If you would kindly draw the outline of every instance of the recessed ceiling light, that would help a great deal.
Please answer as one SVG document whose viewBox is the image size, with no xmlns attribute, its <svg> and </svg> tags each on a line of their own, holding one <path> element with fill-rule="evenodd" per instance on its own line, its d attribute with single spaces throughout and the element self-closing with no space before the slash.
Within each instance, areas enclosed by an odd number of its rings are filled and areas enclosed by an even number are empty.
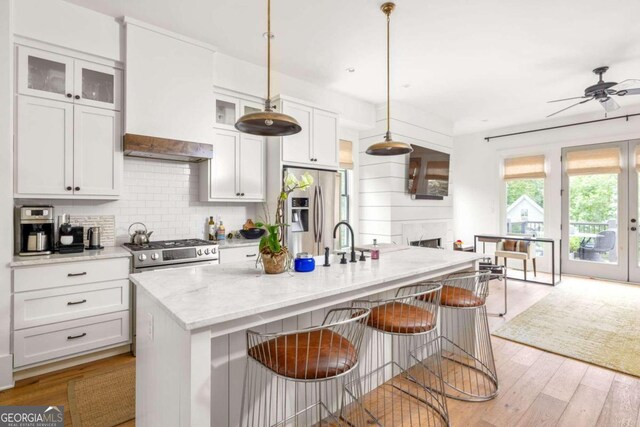
<svg viewBox="0 0 640 427">
<path fill-rule="evenodd" d="M 348 67 L 347 66 L 346 71 L 350 73 L 354 73 L 356 71 L 355 67 Z"/>
<path fill-rule="evenodd" d="M 403 86 L 401 87 L 406 89 L 410 87 L 411 85 L 408 83 L 406 83 L 402 85 Z"/>
<path fill-rule="evenodd" d="M 267 39 L 267 38 L 270 33 L 270 38 L 273 40 L 275 38 L 275 34 L 273 32 L 269 33 L 268 32 L 264 32 L 263 34 L 263 38 Z"/>
<path fill-rule="evenodd" d="M 487 122 L 490 120 L 488 119 L 481 119 L 482 122 Z"/>
</svg>

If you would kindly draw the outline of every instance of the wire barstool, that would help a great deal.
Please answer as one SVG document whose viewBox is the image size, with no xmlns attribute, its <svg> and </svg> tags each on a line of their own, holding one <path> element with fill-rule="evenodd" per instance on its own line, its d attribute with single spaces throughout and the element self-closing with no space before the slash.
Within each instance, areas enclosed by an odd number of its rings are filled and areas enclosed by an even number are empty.
<svg viewBox="0 0 640 427">
<path fill-rule="evenodd" d="M 360 376 L 346 385 L 346 396 L 350 401 L 347 410 L 360 403 L 370 418 L 367 423 L 382 426 L 400 426 L 409 425 L 419 427 L 449 426 L 449 419 L 440 364 L 440 344 L 437 330 L 441 285 L 436 283 L 420 283 L 399 288 L 394 297 L 375 300 L 357 300 L 352 302 L 352 307 L 368 308 L 372 311 L 367 321 L 366 342 Z M 435 363 L 427 368 L 412 357 L 411 352 L 418 348 L 424 349 Z M 355 399 L 358 394 L 363 397 L 359 400 Z"/>
<path fill-rule="evenodd" d="M 364 415 L 362 411 L 350 411 L 348 421 L 341 413 L 343 403 L 344 383 L 358 374 L 359 356 L 366 323 L 370 310 L 366 308 L 337 308 L 329 311 L 320 326 L 293 331 L 274 333 L 247 332 L 247 359 L 240 425 L 244 427 L 295 426 L 364 425 Z"/>
<path fill-rule="evenodd" d="M 443 379 L 447 396 L 456 399 L 466 401 L 483 401 L 492 399 L 497 395 L 498 383 L 485 302 L 489 291 L 490 271 L 457 272 L 444 279 L 440 303 L 441 308 L 442 366 Z"/>
</svg>

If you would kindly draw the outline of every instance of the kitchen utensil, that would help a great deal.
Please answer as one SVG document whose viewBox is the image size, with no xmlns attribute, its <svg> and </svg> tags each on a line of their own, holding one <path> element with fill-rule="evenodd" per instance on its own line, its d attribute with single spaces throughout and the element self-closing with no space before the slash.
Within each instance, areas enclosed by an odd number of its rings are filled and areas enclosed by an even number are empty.
<svg viewBox="0 0 640 427">
<path fill-rule="evenodd" d="M 250 228 L 252 229 L 244 230 L 239 230 L 240 234 L 246 239 L 257 239 L 261 237 L 265 234 L 265 230 L 261 228 Z"/>
<path fill-rule="evenodd" d="M 87 232 L 88 247 L 86 248 L 91 250 L 98 249 L 103 249 L 100 243 L 101 239 L 101 231 L 100 227 L 90 227 Z"/>
<path fill-rule="evenodd" d="M 128 232 L 131 238 L 130 243 L 138 245 L 148 244 L 150 241 L 150 237 L 153 231 L 147 231 L 146 225 L 140 222 L 135 222 L 130 225 Z M 144 227 L 144 231 L 139 229 L 134 231 L 132 235 L 131 228 L 135 225 L 141 225 Z"/>
<path fill-rule="evenodd" d="M 294 267 L 295 271 L 300 272 L 312 272 L 315 268 L 315 260 L 310 254 L 306 253 L 298 253 L 294 262 Z"/>
</svg>

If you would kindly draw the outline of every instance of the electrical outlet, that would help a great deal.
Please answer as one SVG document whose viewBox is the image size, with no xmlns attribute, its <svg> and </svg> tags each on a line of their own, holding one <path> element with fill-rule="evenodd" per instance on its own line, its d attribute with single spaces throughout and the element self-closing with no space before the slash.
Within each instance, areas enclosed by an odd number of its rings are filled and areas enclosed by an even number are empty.
<svg viewBox="0 0 640 427">
<path fill-rule="evenodd" d="M 147 333 L 149 341 L 153 341 L 153 333 L 154 325 L 153 316 L 151 313 L 147 313 Z"/>
</svg>

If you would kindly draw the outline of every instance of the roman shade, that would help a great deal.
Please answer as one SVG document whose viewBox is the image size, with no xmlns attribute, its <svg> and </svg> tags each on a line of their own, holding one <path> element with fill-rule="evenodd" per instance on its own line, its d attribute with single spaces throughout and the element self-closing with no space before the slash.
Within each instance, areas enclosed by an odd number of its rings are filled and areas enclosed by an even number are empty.
<svg viewBox="0 0 640 427">
<path fill-rule="evenodd" d="M 607 174 L 618 174 L 621 172 L 620 159 L 620 149 L 616 147 L 569 151 L 566 156 L 566 173 L 571 176 L 578 175 Z"/>
<path fill-rule="evenodd" d="M 505 159 L 504 164 L 504 180 L 546 178 L 545 167 L 545 155 L 538 155 L 536 156 L 531 156 Z"/>
<path fill-rule="evenodd" d="M 339 140 L 339 159 L 340 167 L 344 169 L 353 169 L 353 155 L 352 142 L 345 140 Z"/>
</svg>

